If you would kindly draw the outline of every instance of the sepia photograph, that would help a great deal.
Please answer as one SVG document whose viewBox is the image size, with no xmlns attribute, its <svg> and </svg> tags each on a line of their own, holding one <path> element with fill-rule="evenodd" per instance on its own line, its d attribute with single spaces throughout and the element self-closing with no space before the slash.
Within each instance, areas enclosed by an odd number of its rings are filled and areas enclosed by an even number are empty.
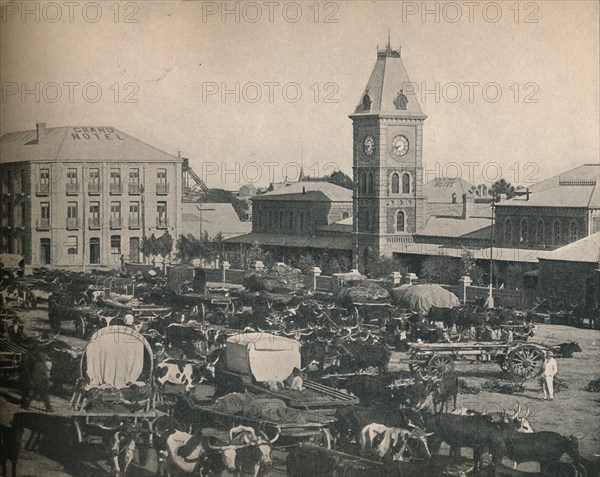
<svg viewBox="0 0 600 477">
<path fill-rule="evenodd" d="M 600 477 L 600 3 L 596 0 L 333 0 L 122 0 L 72 1 L 0 0 L 0 477 Z"/>
</svg>

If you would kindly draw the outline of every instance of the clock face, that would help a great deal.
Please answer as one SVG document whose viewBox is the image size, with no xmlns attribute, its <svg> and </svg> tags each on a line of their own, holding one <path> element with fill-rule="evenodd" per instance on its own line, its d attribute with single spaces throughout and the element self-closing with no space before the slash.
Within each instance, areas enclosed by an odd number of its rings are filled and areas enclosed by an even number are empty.
<svg viewBox="0 0 600 477">
<path fill-rule="evenodd" d="M 363 151 L 366 156 L 370 157 L 374 154 L 375 150 L 375 140 L 372 135 L 368 135 L 364 138 L 363 143 Z"/>
<path fill-rule="evenodd" d="M 399 157 L 405 157 L 409 150 L 409 143 L 406 137 L 402 135 L 398 135 L 392 140 L 391 147 L 391 151 L 394 156 Z"/>
</svg>

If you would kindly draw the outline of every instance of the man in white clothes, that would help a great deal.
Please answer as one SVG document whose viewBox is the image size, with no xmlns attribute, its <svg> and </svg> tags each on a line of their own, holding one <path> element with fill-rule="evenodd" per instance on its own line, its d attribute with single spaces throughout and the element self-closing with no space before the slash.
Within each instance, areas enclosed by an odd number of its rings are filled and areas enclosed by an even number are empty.
<svg viewBox="0 0 600 477">
<path fill-rule="evenodd" d="M 543 399 L 546 400 L 553 400 L 553 381 L 554 377 L 557 373 L 557 363 L 554 357 L 554 353 L 551 351 L 547 351 L 545 355 L 543 366 L 543 380 L 542 384 L 544 396 Z"/>
</svg>

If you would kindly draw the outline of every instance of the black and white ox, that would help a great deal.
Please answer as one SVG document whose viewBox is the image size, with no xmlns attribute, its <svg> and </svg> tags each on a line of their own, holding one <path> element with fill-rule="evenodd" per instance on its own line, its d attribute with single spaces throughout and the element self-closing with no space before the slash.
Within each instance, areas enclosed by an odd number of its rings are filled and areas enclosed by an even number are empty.
<svg viewBox="0 0 600 477">
<path fill-rule="evenodd" d="M 162 396 L 166 383 L 177 385 L 185 385 L 185 391 L 189 393 L 196 385 L 205 382 L 213 382 L 215 375 L 215 366 L 220 358 L 218 356 L 216 360 L 201 364 L 195 361 L 187 360 L 180 360 L 169 358 L 163 361 L 157 365 L 154 371 L 155 378 L 159 386 L 159 394 Z"/>
</svg>

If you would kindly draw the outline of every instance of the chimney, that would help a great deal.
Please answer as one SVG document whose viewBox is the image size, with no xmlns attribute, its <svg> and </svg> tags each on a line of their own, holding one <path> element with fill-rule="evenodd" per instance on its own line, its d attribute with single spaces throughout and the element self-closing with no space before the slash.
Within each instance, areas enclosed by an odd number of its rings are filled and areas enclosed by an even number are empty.
<svg viewBox="0 0 600 477">
<path fill-rule="evenodd" d="M 463 204 L 462 219 L 467 219 L 473 215 L 474 209 L 474 199 L 472 195 L 467 193 L 464 193 L 462 197 L 463 199 Z"/>
<path fill-rule="evenodd" d="M 40 144 L 41 142 L 42 137 L 45 135 L 46 123 L 38 123 L 36 124 L 37 134 L 37 143 Z"/>
<path fill-rule="evenodd" d="M 306 189 L 304 185 L 302 188 L 302 194 L 305 195 L 306 193 Z"/>
<path fill-rule="evenodd" d="M 526 201 L 528 201 L 529 200 L 530 192 L 528 187 L 526 190 Z"/>
</svg>

